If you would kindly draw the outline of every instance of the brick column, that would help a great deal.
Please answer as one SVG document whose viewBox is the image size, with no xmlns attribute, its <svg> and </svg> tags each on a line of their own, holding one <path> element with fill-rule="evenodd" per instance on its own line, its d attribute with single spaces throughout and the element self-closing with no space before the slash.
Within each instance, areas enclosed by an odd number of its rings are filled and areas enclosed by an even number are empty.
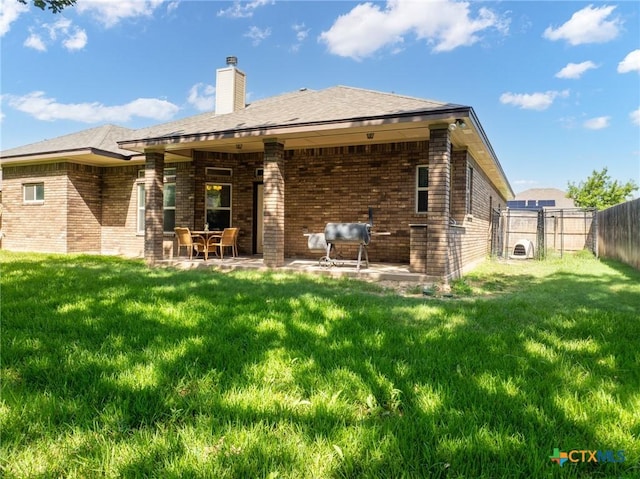
<svg viewBox="0 0 640 479">
<path fill-rule="evenodd" d="M 163 259 L 163 195 L 164 153 L 160 152 L 150 152 L 145 152 L 145 231 L 144 252 L 146 263 L 153 263 Z"/>
<path fill-rule="evenodd" d="M 430 126 L 430 137 L 428 153 L 429 159 L 428 228 L 429 233 L 427 237 L 428 247 L 427 268 L 427 275 L 441 278 L 445 283 L 449 278 L 449 230 L 450 208 L 451 162 L 451 147 L 448 124 Z"/>
<path fill-rule="evenodd" d="M 467 170 L 468 163 L 467 156 L 467 149 L 463 150 L 457 150 L 453 151 L 451 161 L 451 206 L 450 215 L 456 220 L 459 225 L 463 224 L 467 212 L 466 209 Z"/>
<path fill-rule="evenodd" d="M 263 257 L 264 264 L 269 267 L 278 267 L 284 265 L 284 242 L 285 196 L 284 167 L 284 144 L 274 139 L 264 141 L 264 172 L 263 176 L 264 190 L 264 221 L 263 226 L 264 230 Z"/>
<path fill-rule="evenodd" d="M 410 271 L 412 272 L 426 274 L 427 270 L 426 268 L 428 252 L 427 233 L 427 224 L 410 224 Z"/>
</svg>

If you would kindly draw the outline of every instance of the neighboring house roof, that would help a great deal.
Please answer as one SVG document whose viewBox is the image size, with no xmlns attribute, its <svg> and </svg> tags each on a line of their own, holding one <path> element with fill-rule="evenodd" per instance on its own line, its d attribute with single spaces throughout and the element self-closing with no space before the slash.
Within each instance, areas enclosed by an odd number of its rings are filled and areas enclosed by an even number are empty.
<svg viewBox="0 0 640 479">
<path fill-rule="evenodd" d="M 515 196 L 514 201 L 525 201 L 528 206 L 531 202 L 532 207 L 542 201 L 543 202 L 554 201 L 555 203 L 554 207 L 559 208 L 575 208 L 574 200 L 566 197 L 566 192 L 555 188 L 532 188 L 519 193 Z"/>
<path fill-rule="evenodd" d="M 71 158 L 93 162 L 110 161 L 114 159 L 127 160 L 134 156 L 140 155 L 140 153 L 120 148 L 117 142 L 130 136 L 133 130 L 115 125 L 105 125 L 19 147 L 2 151 L 1 156 L 3 163 L 43 161 L 49 158 Z"/>
</svg>

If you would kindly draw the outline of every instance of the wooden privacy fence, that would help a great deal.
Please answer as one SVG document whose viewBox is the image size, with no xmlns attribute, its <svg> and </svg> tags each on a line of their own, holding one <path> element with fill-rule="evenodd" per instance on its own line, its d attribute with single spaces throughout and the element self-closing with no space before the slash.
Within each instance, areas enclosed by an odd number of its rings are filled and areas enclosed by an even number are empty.
<svg viewBox="0 0 640 479">
<path fill-rule="evenodd" d="M 615 259 L 630 265 L 640 270 L 640 198 L 620 204 L 598 212 L 597 216 L 598 226 L 598 253 L 600 257 Z"/>
</svg>

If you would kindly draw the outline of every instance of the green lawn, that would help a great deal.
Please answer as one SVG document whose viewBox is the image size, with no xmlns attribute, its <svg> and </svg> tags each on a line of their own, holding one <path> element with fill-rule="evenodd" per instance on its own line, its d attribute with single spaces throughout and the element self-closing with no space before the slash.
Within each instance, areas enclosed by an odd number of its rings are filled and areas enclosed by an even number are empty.
<svg viewBox="0 0 640 479">
<path fill-rule="evenodd" d="M 511 265 L 488 262 L 454 286 L 455 298 L 403 297 L 365 282 L 279 273 L 152 270 L 139 261 L 93 256 L 29 255 L 0 252 L 2 391 L 0 405 L 0 473 L 7 478 L 179 477 L 244 478 L 358 478 L 640 477 L 640 273 L 629 268 L 583 256 Z M 578 452 L 561 467 L 549 459 L 556 447 L 561 452 L 589 450 L 622 462 L 584 461 Z"/>
</svg>

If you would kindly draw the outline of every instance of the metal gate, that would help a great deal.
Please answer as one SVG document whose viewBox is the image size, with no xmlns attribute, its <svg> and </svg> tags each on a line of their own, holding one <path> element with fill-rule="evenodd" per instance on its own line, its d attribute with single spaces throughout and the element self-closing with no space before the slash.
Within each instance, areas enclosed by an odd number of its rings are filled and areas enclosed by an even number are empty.
<svg viewBox="0 0 640 479">
<path fill-rule="evenodd" d="M 502 257 L 503 253 L 503 244 L 502 223 L 502 219 L 500 210 L 492 208 L 491 211 L 490 238 L 490 251 L 491 257 Z"/>
<path fill-rule="evenodd" d="M 539 259 L 552 255 L 558 255 L 562 257 L 565 252 L 587 250 L 597 255 L 597 211 L 593 209 L 567 208 L 563 209 L 547 208 L 528 208 L 524 209 L 508 208 L 499 213 L 498 221 L 495 212 L 492 213 L 491 250 L 492 255 L 508 258 L 513 256 L 514 248 L 517 243 L 526 240 L 531 242 L 534 246 L 534 256 Z"/>
</svg>

